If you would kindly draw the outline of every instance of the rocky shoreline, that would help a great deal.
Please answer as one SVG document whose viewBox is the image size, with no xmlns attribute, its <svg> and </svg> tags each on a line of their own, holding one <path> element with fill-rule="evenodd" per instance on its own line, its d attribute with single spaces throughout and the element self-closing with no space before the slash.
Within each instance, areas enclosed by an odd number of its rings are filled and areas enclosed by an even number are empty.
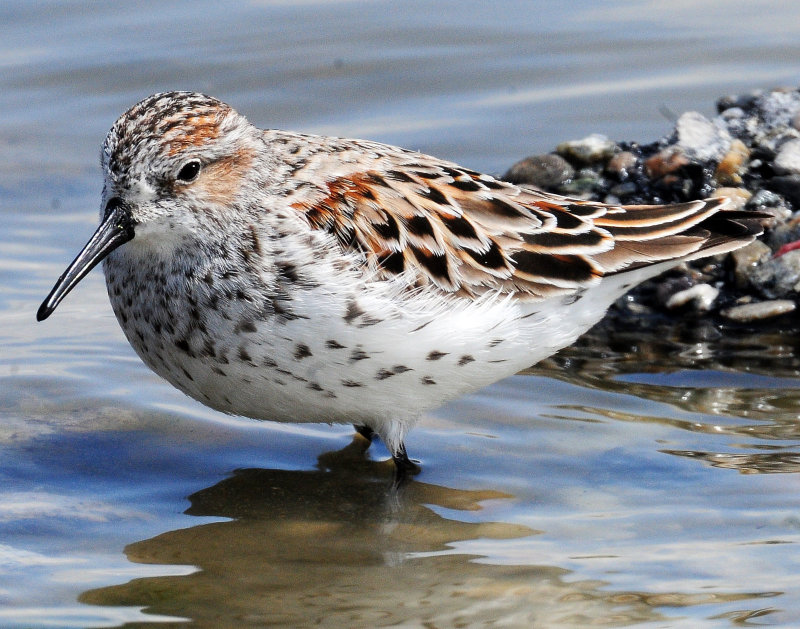
<svg viewBox="0 0 800 629">
<path fill-rule="evenodd" d="M 529 157 L 512 166 L 502 177 L 511 182 L 534 186 L 567 196 L 621 204 L 667 203 L 717 196 L 728 196 L 736 208 L 770 214 L 774 217 L 762 238 L 737 252 L 684 265 L 645 284 L 614 306 L 616 316 L 668 313 L 692 318 L 711 317 L 733 323 L 780 322 L 794 316 L 800 287 L 800 89 L 778 89 L 720 98 L 717 103 L 718 115 L 711 120 L 696 112 L 686 112 L 677 119 L 673 131 L 661 140 L 645 145 L 629 142 L 615 142 L 599 134 L 561 144 L 551 153 Z"/>
</svg>

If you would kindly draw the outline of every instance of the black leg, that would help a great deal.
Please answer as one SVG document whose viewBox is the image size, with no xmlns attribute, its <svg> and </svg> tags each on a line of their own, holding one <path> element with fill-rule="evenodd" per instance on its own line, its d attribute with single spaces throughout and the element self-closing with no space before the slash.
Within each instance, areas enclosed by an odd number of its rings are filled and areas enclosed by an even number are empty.
<svg viewBox="0 0 800 629">
<path fill-rule="evenodd" d="M 370 426 L 364 425 L 353 425 L 357 433 L 366 439 L 371 442 L 375 434 L 374 430 Z"/>
<path fill-rule="evenodd" d="M 420 466 L 412 461 L 408 456 L 405 445 L 401 443 L 396 452 L 392 456 L 395 466 L 396 471 L 395 475 L 397 480 L 404 480 L 411 476 L 418 474 L 421 470 Z"/>
</svg>

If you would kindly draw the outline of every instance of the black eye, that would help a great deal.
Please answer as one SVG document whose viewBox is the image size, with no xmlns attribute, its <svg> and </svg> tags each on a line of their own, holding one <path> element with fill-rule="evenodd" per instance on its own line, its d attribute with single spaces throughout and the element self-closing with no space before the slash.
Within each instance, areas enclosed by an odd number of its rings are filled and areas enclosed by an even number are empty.
<svg viewBox="0 0 800 629">
<path fill-rule="evenodd" d="M 190 182 L 194 180 L 199 173 L 201 166 L 199 160 L 193 160 L 186 163 L 180 170 L 177 175 L 177 179 L 184 182 Z"/>
</svg>

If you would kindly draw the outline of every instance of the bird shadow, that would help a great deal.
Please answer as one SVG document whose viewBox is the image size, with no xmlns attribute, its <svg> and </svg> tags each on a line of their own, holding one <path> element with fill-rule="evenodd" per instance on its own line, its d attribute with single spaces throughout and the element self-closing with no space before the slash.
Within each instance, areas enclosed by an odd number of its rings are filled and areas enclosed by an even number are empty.
<svg viewBox="0 0 800 629">
<path fill-rule="evenodd" d="M 244 623 L 255 626 L 383 626 L 409 623 L 454 626 L 466 617 L 476 624 L 490 624 L 500 617 L 515 618 L 526 624 L 570 614 L 643 622 L 663 617 L 644 594 L 609 590 L 603 582 L 577 581 L 568 569 L 537 561 L 530 541 L 541 532 L 519 523 L 494 521 L 485 512 L 487 506 L 513 504 L 514 495 L 489 489 L 458 489 L 415 480 L 396 486 L 392 461 L 373 461 L 364 456 L 368 444 L 358 436 L 343 449 L 319 455 L 315 470 L 239 469 L 226 478 L 189 496 L 187 515 L 197 517 L 200 523 L 130 544 L 124 551 L 132 563 L 164 566 L 164 575 L 136 578 L 125 583 L 88 590 L 78 598 L 82 603 L 101 606 L 134 606 L 149 614 L 174 618 L 176 628 L 189 618 L 199 626 L 238 627 Z M 487 549 L 506 546 L 515 561 L 486 562 Z M 180 575 L 170 566 L 181 566 Z"/>
</svg>

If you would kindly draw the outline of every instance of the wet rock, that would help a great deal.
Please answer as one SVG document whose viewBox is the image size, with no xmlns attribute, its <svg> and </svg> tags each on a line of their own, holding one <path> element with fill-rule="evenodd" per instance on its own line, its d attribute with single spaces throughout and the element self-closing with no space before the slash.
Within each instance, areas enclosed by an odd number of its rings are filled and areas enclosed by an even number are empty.
<svg viewBox="0 0 800 629">
<path fill-rule="evenodd" d="M 709 311 L 720 293 L 720 290 L 706 283 L 701 284 L 697 284 L 674 294 L 668 299 L 665 305 L 669 309 L 674 309 L 685 306 L 689 303 L 693 304 L 696 310 L 703 311 Z"/>
<path fill-rule="evenodd" d="M 797 308 L 795 302 L 790 300 L 772 300 L 735 306 L 724 310 L 720 314 L 731 321 L 742 322 L 752 322 L 772 318 L 794 311 Z"/>
<path fill-rule="evenodd" d="M 605 136 L 600 134 L 592 134 L 582 139 L 564 142 L 557 146 L 556 151 L 558 154 L 574 162 L 579 163 L 589 164 L 597 162 L 604 162 L 614 155 L 617 147 L 616 144 Z"/>
<path fill-rule="evenodd" d="M 717 160 L 722 158 L 729 149 L 732 141 L 731 137 L 724 125 L 710 120 L 698 112 L 685 112 L 678 120 L 676 124 L 677 146 L 681 148 L 688 157 L 701 161 Z"/>
<path fill-rule="evenodd" d="M 798 216 L 776 226 L 767 236 L 766 241 L 773 251 L 777 251 L 785 245 L 796 241 L 800 240 L 800 216 Z"/>
<path fill-rule="evenodd" d="M 737 108 L 741 109 L 750 108 L 756 100 L 762 93 L 760 90 L 742 95 L 729 95 L 721 97 L 716 103 L 718 112 L 721 113 L 731 108 Z"/>
<path fill-rule="evenodd" d="M 774 257 L 761 264 L 756 265 L 749 274 L 748 279 L 751 285 L 762 295 L 767 298 L 772 299 L 794 296 L 800 288 L 800 250 L 794 250 L 778 257 Z"/>
<path fill-rule="evenodd" d="M 781 195 L 790 203 L 795 207 L 800 207 L 800 174 L 793 174 L 774 177 L 764 182 L 765 186 Z"/>
<path fill-rule="evenodd" d="M 727 197 L 730 201 L 729 208 L 738 210 L 743 209 L 752 197 L 752 193 L 743 188 L 723 187 L 714 191 L 711 196 L 714 197 Z"/>
<path fill-rule="evenodd" d="M 629 151 L 623 151 L 611 157 L 605 167 L 605 172 L 616 177 L 620 180 L 625 180 L 637 170 L 637 165 L 638 161 L 636 155 Z"/>
<path fill-rule="evenodd" d="M 645 161 L 645 167 L 649 176 L 653 178 L 660 178 L 668 174 L 673 173 L 691 162 L 681 149 L 675 146 L 670 146 Z"/>
<path fill-rule="evenodd" d="M 779 148 L 774 160 L 773 165 L 774 171 L 779 174 L 800 174 L 800 139 L 793 139 L 786 142 Z"/>
<path fill-rule="evenodd" d="M 771 191 L 762 188 L 757 190 L 752 196 L 748 204 L 748 208 L 761 210 L 765 208 L 773 207 L 777 208 L 783 206 L 783 199 L 777 194 Z"/>
<path fill-rule="evenodd" d="M 503 179 L 512 183 L 532 185 L 543 188 L 558 186 L 571 179 L 575 173 L 574 168 L 562 157 L 556 154 L 546 154 L 542 155 L 531 156 L 516 163 L 503 175 Z"/>
<path fill-rule="evenodd" d="M 659 284 L 656 291 L 656 300 L 661 306 L 669 308 L 668 304 L 674 295 L 680 293 L 689 289 L 695 285 L 695 281 L 687 275 L 682 275 L 677 277 L 668 277 L 664 279 Z"/>
<path fill-rule="evenodd" d="M 769 246 L 757 240 L 741 249 L 734 251 L 731 255 L 734 265 L 734 276 L 737 287 L 744 288 L 750 284 L 750 276 L 758 265 L 767 261 L 772 256 L 772 252 Z"/>
<path fill-rule="evenodd" d="M 734 139 L 731 142 L 727 152 L 723 157 L 718 166 L 714 174 L 714 179 L 721 185 L 739 184 L 742 183 L 742 175 L 750 155 L 750 151 L 746 145 L 739 139 Z"/>
<path fill-rule="evenodd" d="M 690 308 L 718 308 L 720 304 L 745 305 L 744 301 L 794 299 L 800 286 L 800 102 L 800 89 L 781 89 L 720 98 L 717 104 L 719 115 L 710 119 L 694 111 L 680 115 L 670 135 L 646 145 L 632 142 L 615 142 L 598 135 L 559 145 L 556 157 L 572 168 L 572 176 L 564 178 L 565 170 L 553 169 L 557 175 L 547 180 L 548 168 L 542 168 L 543 173 L 527 180 L 556 193 L 592 200 L 628 204 L 670 203 L 721 195 L 731 199 L 731 210 L 755 211 L 775 217 L 764 221 L 768 233 L 757 243 L 731 256 L 727 254 L 686 264 L 667 277 L 658 277 L 634 290 L 634 302 L 618 300 L 614 310 L 622 317 L 636 317 L 632 308 L 648 307 L 654 316 L 665 309 Z M 759 306 L 758 317 L 769 311 L 767 306 Z"/>
</svg>

